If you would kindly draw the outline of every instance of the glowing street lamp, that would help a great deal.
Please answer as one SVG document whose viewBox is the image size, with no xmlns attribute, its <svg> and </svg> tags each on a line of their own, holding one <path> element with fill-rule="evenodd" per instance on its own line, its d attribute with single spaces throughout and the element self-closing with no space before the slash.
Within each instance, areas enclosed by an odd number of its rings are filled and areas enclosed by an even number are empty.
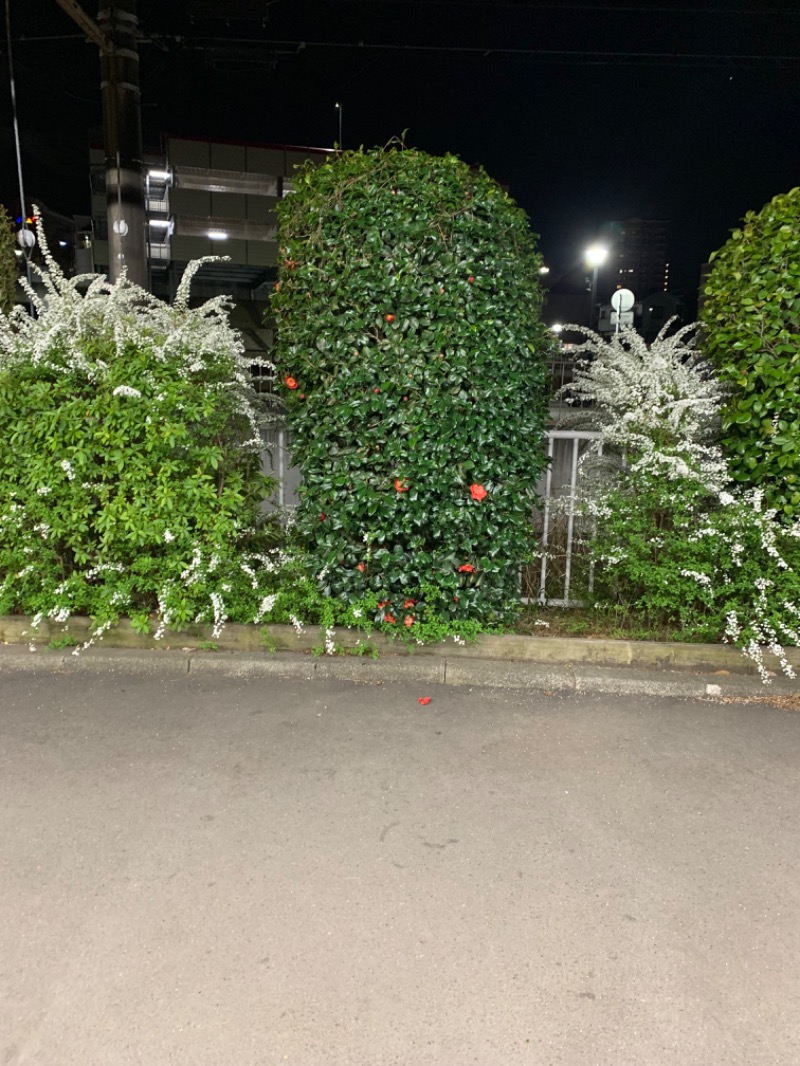
<svg viewBox="0 0 800 1066">
<path fill-rule="evenodd" d="M 584 254 L 585 263 L 592 271 L 589 325 L 593 329 L 597 291 L 598 269 L 606 262 L 608 255 L 608 249 L 602 245 L 598 244 L 593 244 L 587 248 Z"/>
</svg>

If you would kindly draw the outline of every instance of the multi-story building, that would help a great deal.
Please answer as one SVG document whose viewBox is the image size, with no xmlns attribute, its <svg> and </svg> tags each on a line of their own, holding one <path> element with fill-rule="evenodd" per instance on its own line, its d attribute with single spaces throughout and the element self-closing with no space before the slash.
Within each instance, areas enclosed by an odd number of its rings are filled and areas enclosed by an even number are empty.
<svg viewBox="0 0 800 1066">
<path fill-rule="evenodd" d="M 278 246 L 275 204 L 291 190 L 295 168 L 308 160 L 321 164 L 332 150 L 305 147 L 232 143 L 165 135 L 161 152 L 146 154 L 144 168 L 149 289 L 156 295 L 171 301 L 188 262 L 207 255 L 227 256 L 230 261 L 203 265 L 192 285 L 193 298 L 199 301 L 224 292 L 236 301 L 232 322 L 243 332 L 247 348 L 263 353 L 271 344 L 271 333 L 263 321 L 268 295 L 277 274 Z M 109 253 L 106 213 L 106 182 L 103 149 L 91 148 L 92 215 L 91 226 L 91 264 L 87 255 L 87 233 L 79 234 L 84 269 L 107 272 Z"/>
<path fill-rule="evenodd" d="M 601 274 L 601 291 L 605 297 L 620 287 L 632 290 L 637 298 L 645 298 L 653 293 L 669 291 L 670 283 L 669 242 L 671 225 L 667 221 L 633 218 L 605 223 L 601 229 L 601 242 L 608 246 L 610 254 Z"/>
</svg>

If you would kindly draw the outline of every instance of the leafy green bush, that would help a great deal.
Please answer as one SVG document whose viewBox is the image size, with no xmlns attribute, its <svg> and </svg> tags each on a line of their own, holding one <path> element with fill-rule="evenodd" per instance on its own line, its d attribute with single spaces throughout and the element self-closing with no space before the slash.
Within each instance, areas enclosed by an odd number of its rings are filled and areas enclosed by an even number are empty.
<svg viewBox="0 0 800 1066">
<path fill-rule="evenodd" d="M 294 457 L 304 476 L 297 523 L 325 595 L 341 605 L 366 604 L 373 620 L 418 635 L 426 623 L 498 623 L 518 609 L 518 567 L 530 550 L 534 486 L 545 465 L 543 356 L 549 343 L 540 320 L 539 258 L 526 216 L 484 171 L 472 171 L 454 156 L 434 157 L 401 147 L 343 154 L 321 167 L 301 169 L 279 212 L 282 265 L 272 304 L 277 326 L 277 366 L 288 410 Z"/>
<path fill-rule="evenodd" d="M 593 601 L 598 609 L 626 610 L 652 628 L 679 627 L 696 638 L 735 641 L 754 662 L 764 680 L 768 680 L 762 648 L 769 647 L 788 676 L 795 675 L 783 652 L 782 644 L 800 645 L 800 523 L 779 523 L 774 509 L 765 508 L 761 491 L 734 489 L 724 457 L 713 441 L 724 391 L 706 363 L 696 355 L 688 326 L 669 337 L 666 326 L 650 347 L 631 329 L 607 341 L 590 332 L 584 348 L 592 357 L 576 371 L 574 383 L 568 389 L 574 402 L 591 403 L 600 435 L 596 448 L 582 462 L 581 494 L 576 504 L 583 514 L 587 553 L 594 568 Z"/>
<path fill-rule="evenodd" d="M 800 413 L 800 187 L 776 197 L 759 212 L 747 213 L 742 229 L 735 229 L 726 245 L 712 256 L 713 268 L 706 287 L 706 301 L 703 309 L 704 349 L 730 392 L 722 413 L 722 444 L 733 476 L 738 483 L 763 489 L 768 502 L 788 516 L 800 514 L 800 435 L 797 430 Z"/>
<path fill-rule="evenodd" d="M 272 488 L 260 469 L 262 402 L 252 389 L 240 339 L 230 327 L 224 299 L 212 300 L 196 310 L 188 307 L 189 282 L 202 261 L 189 267 L 172 308 L 123 280 L 111 286 L 101 276 L 66 280 L 48 253 L 40 225 L 39 239 L 48 267 L 41 273 L 46 299 L 29 292 L 39 315 L 34 320 L 19 307 L 0 322 L 0 613 L 19 612 L 65 622 L 73 612 L 93 615 L 98 635 L 123 613 L 144 631 L 154 613 L 159 631 L 207 621 L 218 631 L 226 620 L 258 620 L 273 606 L 281 562 L 272 549 L 276 538 L 260 517 L 262 501 Z"/>
<path fill-rule="evenodd" d="M 0 204 L 0 312 L 8 314 L 13 307 L 15 298 L 15 288 L 17 275 L 16 254 L 17 247 L 16 236 L 12 220 L 5 207 Z"/>
</svg>

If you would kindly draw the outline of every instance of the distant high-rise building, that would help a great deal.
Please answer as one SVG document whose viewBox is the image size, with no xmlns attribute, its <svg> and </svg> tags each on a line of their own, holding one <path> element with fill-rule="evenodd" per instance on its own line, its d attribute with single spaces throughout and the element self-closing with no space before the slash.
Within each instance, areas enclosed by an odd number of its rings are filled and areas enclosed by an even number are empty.
<svg viewBox="0 0 800 1066">
<path fill-rule="evenodd" d="M 602 274 L 601 286 L 611 292 L 621 287 L 631 289 L 638 298 L 644 298 L 654 293 L 668 290 L 670 285 L 669 241 L 670 225 L 667 221 L 632 218 L 625 220 L 605 223 L 601 230 L 601 239 L 609 248 L 610 253 Z"/>
</svg>

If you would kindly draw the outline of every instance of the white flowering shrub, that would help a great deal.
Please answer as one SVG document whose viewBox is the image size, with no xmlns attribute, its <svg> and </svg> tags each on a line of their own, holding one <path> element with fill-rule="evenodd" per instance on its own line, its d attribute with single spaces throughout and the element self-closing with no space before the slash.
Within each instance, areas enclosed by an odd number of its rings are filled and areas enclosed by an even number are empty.
<svg viewBox="0 0 800 1066">
<path fill-rule="evenodd" d="M 154 624 L 158 634 L 193 623 L 209 623 L 217 634 L 226 621 L 269 621 L 287 561 L 278 549 L 276 527 L 261 519 L 262 502 L 274 486 L 261 472 L 262 424 L 270 412 L 253 388 L 239 335 L 230 327 L 225 297 L 189 307 L 189 285 L 202 260 L 189 265 L 172 307 L 123 280 L 113 285 L 98 275 L 66 280 L 48 253 L 40 225 L 39 238 L 47 268 L 40 272 L 45 297 L 29 292 L 37 318 L 18 308 L 0 320 L 0 613 L 21 613 L 65 623 L 72 614 L 90 614 L 96 637 L 123 614 L 142 632 Z"/>
<path fill-rule="evenodd" d="M 589 407 L 601 437 L 583 464 L 579 505 L 590 521 L 583 523 L 587 551 L 594 568 L 593 600 L 598 606 L 628 609 L 642 616 L 648 625 L 678 627 L 688 638 L 735 641 L 756 664 L 764 681 L 769 680 L 762 649 L 773 651 L 787 675 L 794 676 L 782 646 L 800 644 L 800 521 L 790 526 L 777 521 L 775 510 L 764 508 L 762 493 L 735 489 L 716 439 L 724 390 L 695 350 L 692 326 L 668 335 L 669 322 L 649 348 L 634 330 L 626 329 L 609 341 L 585 329 L 584 359 L 564 393 L 580 412 Z"/>
</svg>

